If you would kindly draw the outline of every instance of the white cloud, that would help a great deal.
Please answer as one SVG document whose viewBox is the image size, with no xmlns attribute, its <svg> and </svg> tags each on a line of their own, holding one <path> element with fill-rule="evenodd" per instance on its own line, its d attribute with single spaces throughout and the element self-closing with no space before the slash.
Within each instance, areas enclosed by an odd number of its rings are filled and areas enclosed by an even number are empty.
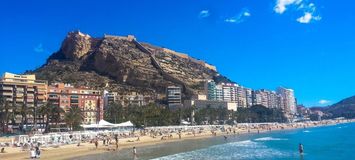
<svg viewBox="0 0 355 160">
<path fill-rule="evenodd" d="M 247 17 L 251 16 L 251 14 L 247 11 L 246 11 L 242 14 Z"/>
<path fill-rule="evenodd" d="M 287 9 L 288 6 L 293 5 L 300 5 L 302 2 L 302 0 L 277 0 L 276 4 L 274 8 L 274 10 L 275 12 L 280 14 L 284 13 Z"/>
<path fill-rule="evenodd" d="M 236 23 L 237 21 L 237 20 L 233 18 L 228 18 L 230 19 L 225 19 L 225 22 L 232 23 Z"/>
<path fill-rule="evenodd" d="M 228 18 L 227 17 L 224 21 L 228 23 L 240 23 L 244 21 L 246 17 L 250 17 L 251 15 L 251 13 L 247 10 L 249 9 L 243 9 L 242 11 L 235 16 Z"/>
<path fill-rule="evenodd" d="M 199 17 L 200 18 L 206 18 L 210 16 L 210 14 L 209 10 L 202 10 L 201 12 L 200 10 Z"/>
<path fill-rule="evenodd" d="M 303 16 L 300 17 L 296 19 L 299 23 L 307 24 L 313 21 L 318 21 L 322 19 L 317 12 L 317 9 L 315 4 L 313 3 L 309 3 L 308 0 L 277 0 L 274 9 L 274 11 L 279 14 L 283 14 L 288 8 L 292 8 L 294 12 L 301 12 Z"/>
<path fill-rule="evenodd" d="M 318 103 L 322 105 L 329 104 L 331 101 L 323 99 L 321 100 L 319 100 Z"/>
<path fill-rule="evenodd" d="M 38 44 L 38 46 L 34 47 L 34 51 L 38 53 L 42 53 L 46 50 L 43 48 L 43 46 L 42 43 Z"/>
<path fill-rule="evenodd" d="M 321 20 L 321 17 L 319 16 L 315 16 L 311 13 L 309 12 L 305 12 L 303 16 L 298 18 L 297 21 L 300 23 L 309 23 L 313 20 L 317 21 Z"/>
</svg>

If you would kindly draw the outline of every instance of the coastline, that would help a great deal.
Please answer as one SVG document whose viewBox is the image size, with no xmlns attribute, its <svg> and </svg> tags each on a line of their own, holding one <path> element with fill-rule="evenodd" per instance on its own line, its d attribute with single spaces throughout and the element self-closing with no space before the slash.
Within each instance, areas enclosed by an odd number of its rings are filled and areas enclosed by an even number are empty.
<svg viewBox="0 0 355 160">
<path fill-rule="evenodd" d="M 41 159 L 56 159 L 60 160 L 69 159 L 74 159 L 80 157 L 97 154 L 116 152 L 118 151 L 111 151 L 115 148 L 114 145 L 104 146 L 100 140 L 98 149 L 95 149 L 95 145 L 92 143 L 81 143 L 80 147 L 75 144 L 63 145 L 57 148 L 42 148 Z M 195 136 L 192 134 L 187 132 L 183 134 L 180 140 L 178 134 L 174 133 L 171 139 L 161 140 L 161 137 L 153 138 L 148 136 L 144 136 L 140 137 L 140 141 L 136 141 L 135 142 L 136 138 L 128 138 L 120 139 L 119 144 L 119 150 L 135 147 L 141 147 L 155 145 L 157 144 L 170 143 L 192 139 L 204 139 L 208 140 L 208 138 L 217 137 L 208 132 L 203 132 Z M 6 153 L 0 153 L 1 157 L 8 160 L 23 159 L 29 159 L 29 151 L 21 151 L 17 148 L 7 147 L 5 150 Z M 353 120 L 349 121 L 332 121 L 325 123 L 308 123 L 306 127 L 309 128 L 340 124 L 343 123 L 351 123 L 355 121 Z M 279 124 L 284 127 L 273 128 L 272 131 L 279 131 L 286 130 L 301 129 L 306 126 L 303 124 Z M 260 134 L 269 133 L 269 129 L 262 129 L 258 128 L 250 129 L 250 133 L 245 129 L 237 128 L 237 134 L 254 134 L 260 132 Z M 223 136 L 234 135 L 233 133 L 218 131 L 216 136 Z"/>
</svg>

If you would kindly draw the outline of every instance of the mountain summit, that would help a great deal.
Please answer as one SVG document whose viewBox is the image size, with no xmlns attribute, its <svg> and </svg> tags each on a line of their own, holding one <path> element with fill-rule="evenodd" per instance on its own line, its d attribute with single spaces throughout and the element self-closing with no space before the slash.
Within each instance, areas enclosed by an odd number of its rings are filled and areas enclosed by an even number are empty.
<svg viewBox="0 0 355 160">
<path fill-rule="evenodd" d="M 50 83 L 55 82 L 60 82 L 71 83 L 78 86 L 84 85 L 98 89 L 116 91 L 120 94 L 125 94 L 129 92 L 136 92 L 142 94 L 149 95 L 158 99 L 162 99 L 165 94 L 166 87 L 170 85 L 175 85 L 183 87 L 184 98 L 190 98 L 192 95 L 200 93 L 204 88 L 204 82 L 209 79 L 213 79 L 216 81 L 230 82 L 230 80 L 218 73 L 216 67 L 209 64 L 203 61 L 193 58 L 186 54 L 177 52 L 166 48 L 158 47 L 145 43 L 138 42 L 134 36 L 130 35 L 126 37 L 120 36 L 104 35 L 104 37 L 94 38 L 87 34 L 82 33 L 78 31 L 68 33 L 62 44 L 61 48 L 50 56 L 45 64 L 39 68 L 31 72 L 36 74 L 39 79 L 47 79 Z"/>
<path fill-rule="evenodd" d="M 326 107 L 326 112 L 331 113 L 333 117 L 340 117 L 351 118 L 355 118 L 355 96 L 353 96 L 342 100 L 339 102 L 327 108 Z"/>
</svg>

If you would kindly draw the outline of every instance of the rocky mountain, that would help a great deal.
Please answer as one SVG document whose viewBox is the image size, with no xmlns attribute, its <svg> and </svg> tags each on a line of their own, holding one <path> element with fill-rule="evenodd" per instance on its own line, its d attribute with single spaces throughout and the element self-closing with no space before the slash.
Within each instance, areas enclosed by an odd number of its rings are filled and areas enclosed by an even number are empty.
<svg viewBox="0 0 355 160">
<path fill-rule="evenodd" d="M 340 117 L 351 118 L 355 118 L 355 96 L 353 96 L 342 100 L 339 102 L 327 107 L 315 107 L 311 109 L 314 110 L 319 110 L 326 113 L 328 116 L 328 118 L 335 118 Z"/>
<path fill-rule="evenodd" d="M 170 85 L 177 85 L 183 88 L 184 97 L 187 98 L 204 90 L 204 82 L 208 79 L 214 79 L 218 81 L 230 82 L 230 80 L 218 73 L 215 67 L 204 62 L 191 57 L 186 54 L 176 52 L 172 50 L 138 42 L 134 36 L 126 36 L 128 37 L 106 35 L 103 37 L 95 38 L 77 31 L 73 32 L 69 32 L 63 42 L 59 50 L 51 55 L 43 66 L 33 71 L 28 72 L 33 73 L 40 79 L 47 79 L 49 83 L 56 82 L 60 82 L 71 83 L 77 86 L 84 85 L 97 89 L 115 91 L 121 94 L 127 94 L 130 92 L 136 92 L 160 99 L 164 98 L 166 87 Z"/>
<path fill-rule="evenodd" d="M 332 105 L 326 109 L 326 112 L 331 113 L 332 117 L 342 117 L 351 118 L 355 118 L 355 96 L 354 96 L 347 98 L 337 103 Z"/>
</svg>

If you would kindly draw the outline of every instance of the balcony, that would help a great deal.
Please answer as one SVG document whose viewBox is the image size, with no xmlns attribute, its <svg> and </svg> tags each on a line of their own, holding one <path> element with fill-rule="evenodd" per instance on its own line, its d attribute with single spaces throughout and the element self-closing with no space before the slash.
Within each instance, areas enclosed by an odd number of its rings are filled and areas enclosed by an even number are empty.
<svg viewBox="0 0 355 160">
<path fill-rule="evenodd" d="M 1 95 L 6 96 L 13 96 L 13 93 L 11 92 L 2 92 Z"/>
<path fill-rule="evenodd" d="M 34 92 L 34 89 L 32 88 L 27 88 L 27 92 Z"/>
<path fill-rule="evenodd" d="M 5 90 L 12 91 L 13 89 L 13 87 L 2 86 L 1 88 L 0 86 L 0 90 Z"/>
<path fill-rule="evenodd" d="M 24 102 L 24 99 L 17 99 L 16 97 L 16 102 Z"/>
</svg>

